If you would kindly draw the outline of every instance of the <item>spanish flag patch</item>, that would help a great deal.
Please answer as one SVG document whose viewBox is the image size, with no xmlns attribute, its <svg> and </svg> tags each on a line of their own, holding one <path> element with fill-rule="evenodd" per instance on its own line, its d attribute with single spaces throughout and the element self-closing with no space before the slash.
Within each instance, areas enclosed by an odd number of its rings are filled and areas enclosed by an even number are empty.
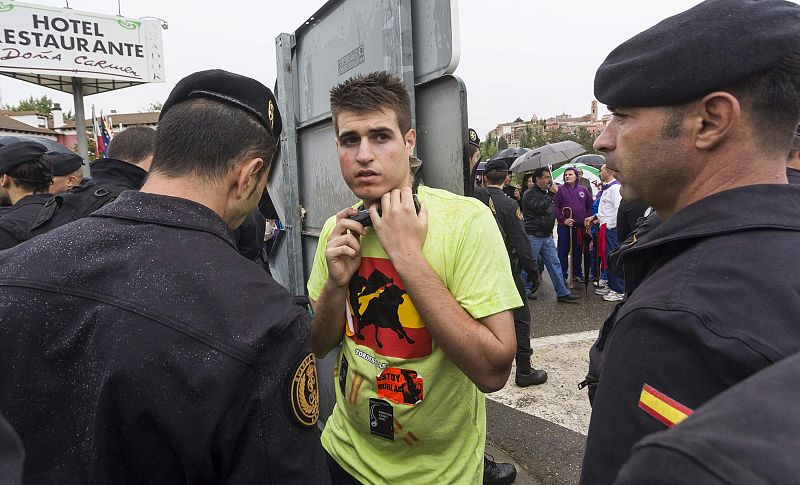
<svg viewBox="0 0 800 485">
<path fill-rule="evenodd" d="M 668 427 L 671 427 L 681 422 L 692 414 L 693 410 L 685 406 L 645 383 L 642 388 L 639 404 L 640 408 Z"/>
</svg>

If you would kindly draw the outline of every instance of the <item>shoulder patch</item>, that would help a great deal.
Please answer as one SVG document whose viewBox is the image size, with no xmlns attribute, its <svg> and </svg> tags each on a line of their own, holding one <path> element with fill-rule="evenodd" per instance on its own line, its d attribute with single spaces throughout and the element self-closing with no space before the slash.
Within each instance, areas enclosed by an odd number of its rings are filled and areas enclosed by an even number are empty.
<svg viewBox="0 0 800 485">
<path fill-rule="evenodd" d="M 317 423 L 319 416 L 319 400 L 317 370 L 314 354 L 309 352 L 297 366 L 291 378 L 289 388 L 289 398 L 292 415 L 296 422 L 305 427 L 312 427 Z"/>
<path fill-rule="evenodd" d="M 517 208 L 516 211 L 516 217 L 521 221 L 525 220 L 524 219 L 524 217 L 522 213 L 520 208 Z"/>
<path fill-rule="evenodd" d="M 496 210 L 493 201 L 490 196 L 489 201 L 489 207 L 492 213 L 492 214 L 496 214 Z"/>
</svg>

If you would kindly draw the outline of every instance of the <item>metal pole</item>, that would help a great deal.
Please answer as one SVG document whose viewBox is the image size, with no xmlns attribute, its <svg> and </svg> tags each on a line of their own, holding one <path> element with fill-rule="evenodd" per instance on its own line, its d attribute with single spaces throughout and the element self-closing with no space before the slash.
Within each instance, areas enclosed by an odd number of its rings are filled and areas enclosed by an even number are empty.
<svg viewBox="0 0 800 485">
<path fill-rule="evenodd" d="M 81 78 L 72 77 L 72 87 L 74 102 L 78 155 L 88 162 L 88 150 L 84 108 L 82 82 Z M 83 165 L 84 176 L 90 176 L 90 171 L 88 163 Z"/>
<path fill-rule="evenodd" d="M 294 75 L 296 71 L 292 67 L 292 50 L 294 46 L 293 35 L 281 34 L 276 38 L 276 54 L 278 67 L 277 78 L 277 85 L 280 95 L 279 102 L 283 120 L 283 127 L 281 153 L 284 189 L 284 224 L 286 228 L 286 246 L 288 257 L 288 290 L 296 295 L 301 295 L 305 293 L 305 279 L 303 269 L 302 222 L 300 216 L 299 183 L 298 170 L 296 120 L 293 110 L 288 109 L 295 103 Z"/>
</svg>

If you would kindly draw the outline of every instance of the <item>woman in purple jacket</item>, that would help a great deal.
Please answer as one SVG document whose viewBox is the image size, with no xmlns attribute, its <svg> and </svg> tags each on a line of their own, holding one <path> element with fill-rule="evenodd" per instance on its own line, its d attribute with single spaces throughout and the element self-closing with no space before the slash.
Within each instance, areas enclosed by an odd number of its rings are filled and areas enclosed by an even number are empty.
<svg viewBox="0 0 800 485">
<path fill-rule="evenodd" d="M 559 258 L 564 278 L 567 279 L 570 227 L 572 227 L 573 267 L 573 276 L 582 281 L 582 257 L 581 244 L 584 227 L 584 220 L 591 214 L 592 200 L 592 195 L 587 189 L 578 183 L 579 177 L 576 169 L 571 167 L 564 171 L 564 183 L 554 197 L 554 205 L 555 213 L 558 223 L 557 230 L 558 240 L 557 245 Z"/>
</svg>

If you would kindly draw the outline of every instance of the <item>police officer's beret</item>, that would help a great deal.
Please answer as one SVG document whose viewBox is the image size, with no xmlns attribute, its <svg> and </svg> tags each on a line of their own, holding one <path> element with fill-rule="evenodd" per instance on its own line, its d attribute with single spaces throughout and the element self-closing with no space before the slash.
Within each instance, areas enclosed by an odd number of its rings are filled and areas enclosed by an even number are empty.
<svg viewBox="0 0 800 485">
<path fill-rule="evenodd" d="M 486 164 L 484 168 L 484 174 L 492 171 L 502 171 L 507 172 L 509 168 L 507 164 L 502 160 L 489 160 Z"/>
<path fill-rule="evenodd" d="M 79 155 L 72 153 L 49 153 L 44 156 L 44 160 L 51 164 L 54 177 L 55 176 L 64 176 L 74 172 L 80 168 L 83 164 L 83 160 Z"/>
<path fill-rule="evenodd" d="M 480 148 L 480 138 L 479 138 L 477 133 L 474 129 L 470 128 L 468 130 L 469 145 L 470 144 L 476 147 Z"/>
<path fill-rule="evenodd" d="M 609 106 L 630 107 L 664 106 L 685 103 L 701 97 L 715 90 L 725 88 L 770 68 L 800 49 L 800 5 L 782 0 L 707 0 L 699 5 L 665 20 L 627 40 L 612 51 L 598 69 L 595 79 L 594 90 L 596 98 Z"/>
<path fill-rule="evenodd" d="M 161 109 L 159 119 L 163 118 L 172 106 L 192 98 L 207 98 L 231 104 L 253 115 L 273 136 L 277 141 L 282 129 L 282 122 L 275 98 L 271 90 L 256 80 L 237 74 L 218 69 L 195 72 L 178 82 Z"/>
<path fill-rule="evenodd" d="M 31 141 L 24 141 L 9 144 L 0 149 L 0 174 L 7 174 L 16 167 L 23 164 L 39 160 L 47 151 L 46 147 L 39 143 Z"/>
</svg>

